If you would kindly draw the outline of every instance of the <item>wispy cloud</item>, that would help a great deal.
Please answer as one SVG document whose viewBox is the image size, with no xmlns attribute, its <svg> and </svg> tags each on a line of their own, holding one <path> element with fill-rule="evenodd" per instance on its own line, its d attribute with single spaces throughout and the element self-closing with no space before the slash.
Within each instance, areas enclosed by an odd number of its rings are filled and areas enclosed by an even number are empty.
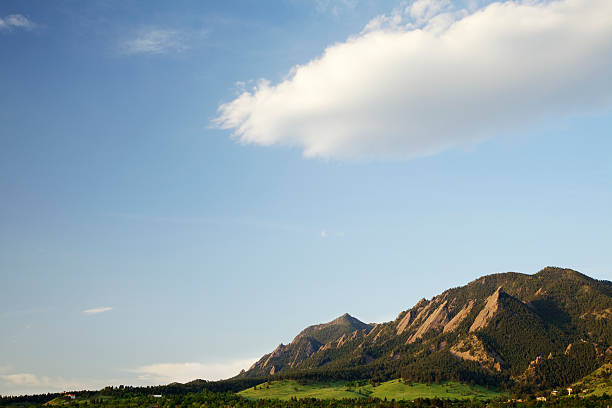
<svg viewBox="0 0 612 408">
<path fill-rule="evenodd" d="M 138 380 L 147 383 L 154 384 L 158 384 L 174 382 L 186 382 L 198 379 L 214 380 L 225 379 L 238 374 L 243 369 L 248 369 L 258 359 L 255 358 L 251 359 L 235 360 L 226 362 L 214 363 L 184 362 L 186 363 L 163 363 L 147 365 L 132 369 L 126 370 L 138 374 Z"/>
<path fill-rule="evenodd" d="M 136 33 L 133 37 L 126 40 L 121 44 L 121 51 L 125 54 L 129 55 L 142 54 L 148 54 L 152 55 L 159 54 L 164 54 L 172 52 L 179 52 L 188 48 L 185 42 L 184 35 L 181 31 L 172 29 L 156 28 L 149 28 Z"/>
<path fill-rule="evenodd" d="M 329 237 L 343 238 L 345 235 L 346 234 L 342 231 L 329 231 L 328 229 L 324 229 L 320 231 L 320 237 L 324 239 L 325 239 Z"/>
<path fill-rule="evenodd" d="M 26 17 L 20 14 L 13 14 L 4 17 L 0 17 L 0 30 L 7 30 L 18 29 L 31 30 L 35 28 L 37 25 Z"/>
<path fill-rule="evenodd" d="M 38 376 L 34 374 L 28 373 L 17 373 L 13 374 L 0 375 L 0 378 L 9 383 L 13 385 L 21 386 L 34 387 L 47 386 L 51 384 L 50 378 L 45 376 Z"/>
<path fill-rule="evenodd" d="M 94 308 L 83 310 L 83 313 L 88 315 L 97 314 L 105 312 L 112 310 L 112 307 L 100 307 L 98 308 Z"/>
<path fill-rule="evenodd" d="M 357 4 L 357 0 L 315 0 L 315 10 L 319 13 L 323 14 L 330 13 L 335 16 L 340 15 L 343 10 L 348 9 L 354 9 Z"/>
<path fill-rule="evenodd" d="M 612 23 L 612 0 L 540 0 L 495 2 L 479 10 L 455 10 L 447 0 L 417 0 L 391 14 L 375 18 L 363 32 L 325 50 L 322 56 L 293 69 L 286 79 L 277 84 L 262 80 L 230 102 L 220 106 L 215 124 L 220 128 L 231 130 L 234 138 L 245 144 L 293 146 L 303 150 L 304 156 L 340 159 L 405 158 L 435 154 L 455 146 L 469 146 L 500 133 L 524 128 L 545 118 L 579 114 L 609 107 L 612 97 Z"/>
</svg>

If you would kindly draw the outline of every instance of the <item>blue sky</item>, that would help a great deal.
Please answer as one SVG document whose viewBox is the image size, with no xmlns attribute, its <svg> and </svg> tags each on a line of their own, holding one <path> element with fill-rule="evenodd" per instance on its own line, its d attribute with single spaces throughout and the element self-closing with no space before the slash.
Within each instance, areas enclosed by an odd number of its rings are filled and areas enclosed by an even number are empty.
<svg viewBox="0 0 612 408">
<path fill-rule="evenodd" d="M 533 273 L 548 265 L 571 267 L 599 279 L 612 279 L 612 213 L 611 110 L 612 22 L 606 1 L 570 0 L 522 3 L 454 2 L 447 1 L 289 0 L 285 1 L 161 2 L 86 2 L 3 1 L 0 5 L 0 350 L 0 395 L 126 384 L 152 384 L 200 378 L 217 379 L 232 375 L 306 326 L 349 313 L 369 323 L 390 320 L 419 300 L 487 274 L 506 271 Z"/>
</svg>

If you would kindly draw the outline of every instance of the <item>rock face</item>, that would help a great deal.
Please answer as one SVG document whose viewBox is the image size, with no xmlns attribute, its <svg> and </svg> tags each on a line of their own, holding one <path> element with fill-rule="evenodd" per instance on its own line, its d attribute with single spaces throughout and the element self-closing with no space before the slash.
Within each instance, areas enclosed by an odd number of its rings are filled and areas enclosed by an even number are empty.
<svg viewBox="0 0 612 408">
<path fill-rule="evenodd" d="M 407 329 L 411 322 L 413 317 L 414 317 L 412 311 L 407 311 L 402 318 L 398 322 L 396 331 L 397 335 L 400 335 Z"/>
<path fill-rule="evenodd" d="M 413 326 L 424 320 L 428 315 L 429 314 L 431 309 L 434 302 L 434 299 L 430 301 L 423 300 L 418 303 L 418 305 L 423 304 L 423 307 L 419 306 L 417 309 L 418 314 L 417 315 L 413 321 L 411 325 L 412 326 Z"/>
<path fill-rule="evenodd" d="M 496 353 L 488 352 L 481 340 L 474 335 L 470 334 L 462 339 L 450 349 L 451 354 L 463 360 L 475 361 L 479 363 L 484 367 L 501 373 L 503 361 Z"/>
<path fill-rule="evenodd" d="M 382 337 L 384 328 L 383 325 L 376 325 L 374 329 L 371 331 L 372 337 L 372 341 L 373 343 L 377 343 L 381 337 Z"/>
<path fill-rule="evenodd" d="M 486 303 L 484 307 L 477 316 L 469 330 L 470 332 L 474 332 L 481 329 L 487 325 L 487 324 L 493 317 L 497 311 L 499 306 L 499 296 L 503 293 L 501 285 L 491 296 L 487 298 Z"/>
<path fill-rule="evenodd" d="M 408 339 L 407 343 L 409 344 L 414 342 L 422 337 L 426 333 L 432 330 L 439 329 L 443 328 L 448 322 L 448 313 L 447 306 L 448 302 L 444 301 L 434 312 L 429 315 L 423 323 L 412 336 Z"/>
<path fill-rule="evenodd" d="M 424 316 L 426 316 L 428 311 L 431 306 L 430 302 L 423 298 L 421 298 L 413 308 L 409 310 L 403 312 L 399 314 L 395 321 L 395 331 L 397 335 L 400 335 L 408 330 L 412 324 L 420 320 L 423 320 Z"/>
<path fill-rule="evenodd" d="M 457 329 L 457 328 L 467 317 L 473 308 L 475 304 L 474 300 L 470 300 L 467 305 L 464 306 L 449 322 L 444 328 L 443 331 L 445 333 L 451 332 Z"/>
</svg>

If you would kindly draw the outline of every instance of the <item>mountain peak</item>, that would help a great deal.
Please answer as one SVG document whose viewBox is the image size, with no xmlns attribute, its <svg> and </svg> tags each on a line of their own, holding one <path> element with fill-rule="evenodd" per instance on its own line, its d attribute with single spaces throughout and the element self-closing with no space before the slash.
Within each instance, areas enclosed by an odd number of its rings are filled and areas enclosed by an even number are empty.
<svg viewBox="0 0 612 408">
<path fill-rule="evenodd" d="M 353 323 L 358 325 L 363 324 L 365 324 L 358 319 L 352 316 L 348 313 L 344 313 L 344 314 L 329 322 L 324 324 L 330 325 L 337 324 L 349 323 L 353 324 Z"/>
<path fill-rule="evenodd" d="M 348 320 L 353 319 L 354 319 L 349 313 L 345 313 L 333 320 L 326 324 L 331 324 Z"/>
<path fill-rule="evenodd" d="M 286 345 L 281 344 L 271 353 L 264 356 L 249 369 L 250 374 L 256 373 L 258 375 L 271 375 L 283 370 L 294 368 L 324 346 L 334 343 L 338 346 L 355 339 L 359 333 L 367 333 L 372 329 L 371 325 L 364 323 L 347 313 L 346 313 L 329 322 L 310 326 L 300 332 L 293 340 L 290 344 Z"/>
<path fill-rule="evenodd" d="M 324 344 L 337 340 L 344 334 L 348 335 L 357 330 L 364 330 L 369 331 L 372 327 L 372 326 L 361 321 L 347 313 L 346 313 L 329 322 L 311 326 L 308 327 L 296 336 L 296 340 L 300 338 L 309 337 L 314 339 Z"/>
</svg>

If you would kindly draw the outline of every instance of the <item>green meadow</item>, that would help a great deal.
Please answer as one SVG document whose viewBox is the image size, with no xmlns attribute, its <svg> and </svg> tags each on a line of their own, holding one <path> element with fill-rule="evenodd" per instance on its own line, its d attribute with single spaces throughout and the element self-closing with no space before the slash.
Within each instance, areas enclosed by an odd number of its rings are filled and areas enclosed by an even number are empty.
<svg viewBox="0 0 612 408">
<path fill-rule="evenodd" d="M 592 373 L 573 384 L 573 388 L 580 389 L 588 396 L 600 396 L 604 394 L 612 395 L 612 363 L 606 363 Z"/>
<path fill-rule="evenodd" d="M 500 396 L 500 393 L 482 387 L 453 382 L 446 382 L 439 384 L 424 384 L 418 383 L 406 384 L 398 380 L 393 380 L 374 386 L 370 384 L 359 384 L 342 382 L 301 384 L 292 380 L 282 380 L 263 384 L 242 391 L 238 394 L 249 399 L 271 399 L 288 400 L 294 397 L 299 399 L 304 398 L 332 399 L 353 398 L 366 398 L 370 397 L 391 400 L 412 400 L 419 398 L 480 399 L 494 399 Z"/>
</svg>

